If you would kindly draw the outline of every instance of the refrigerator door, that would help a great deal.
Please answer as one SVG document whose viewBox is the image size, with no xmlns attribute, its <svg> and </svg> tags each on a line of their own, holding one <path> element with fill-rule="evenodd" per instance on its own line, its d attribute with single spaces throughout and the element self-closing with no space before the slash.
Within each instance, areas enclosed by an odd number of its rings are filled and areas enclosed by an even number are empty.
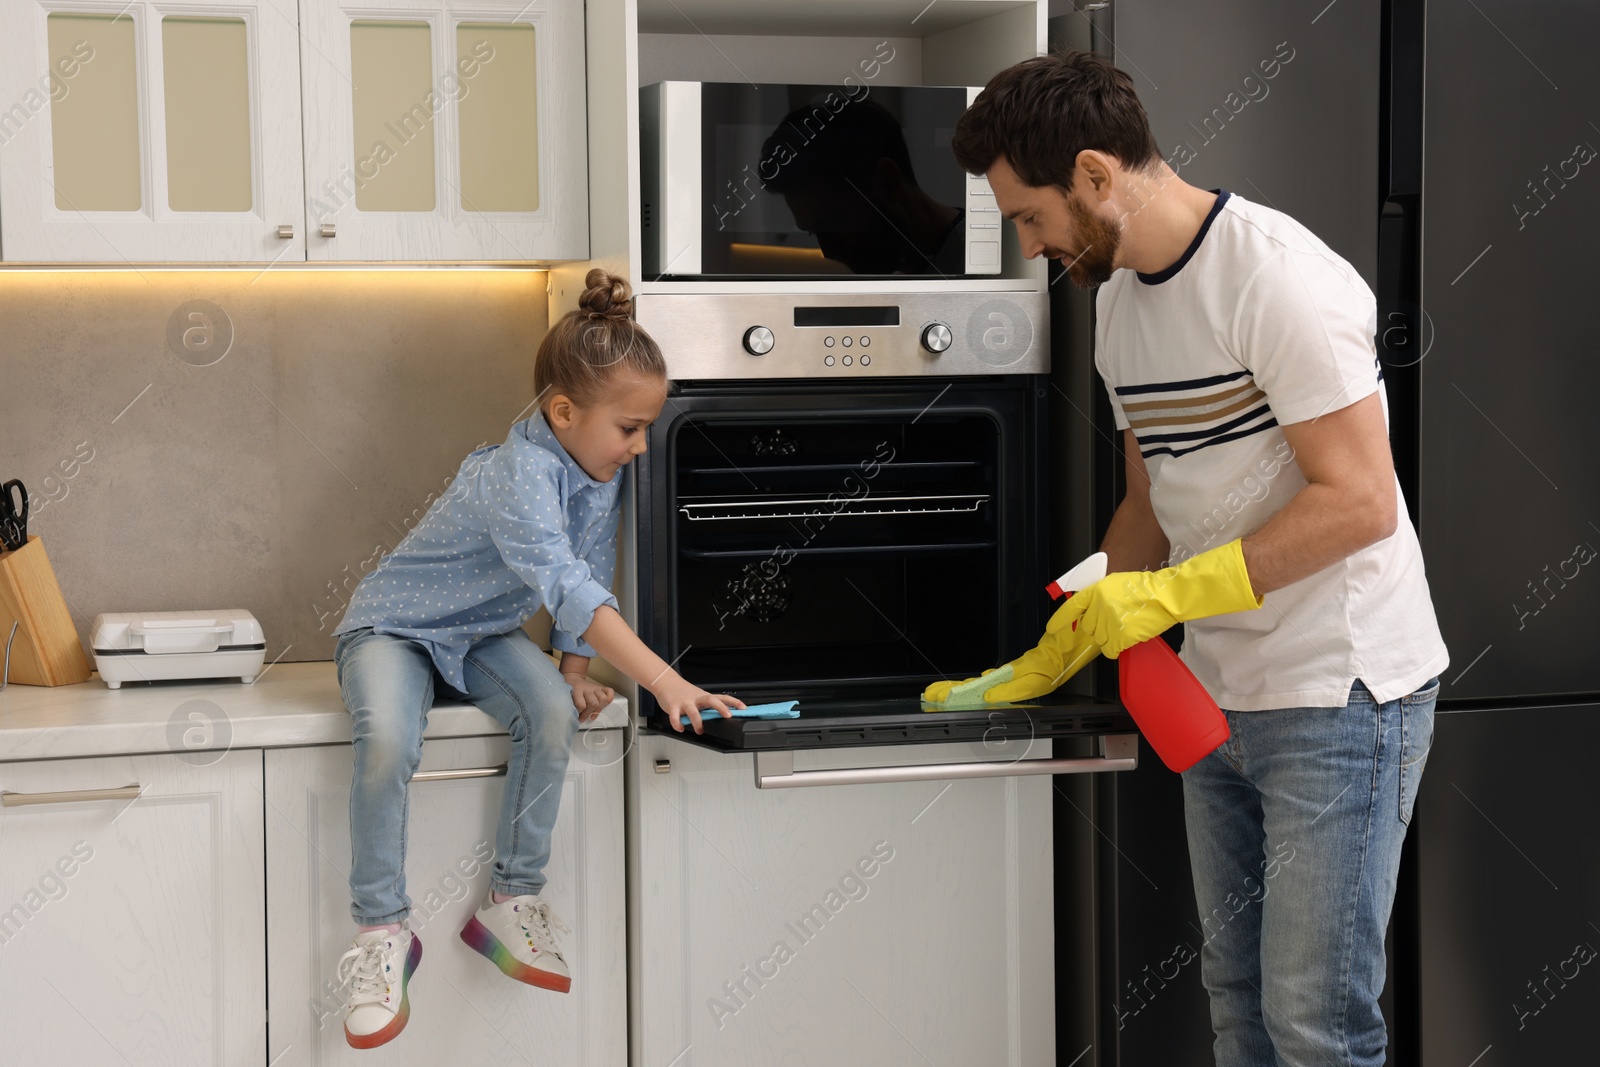
<svg viewBox="0 0 1600 1067">
<path fill-rule="evenodd" d="M 1600 807 L 1600 786 L 1592 770 L 1592 754 L 1600 743 L 1600 705 L 1584 704 L 1558 707 L 1522 707 L 1440 714 L 1411 832 L 1417 842 L 1420 934 L 1422 1067 L 1487 1067 L 1594 1062 L 1594 1010 L 1600 993 L 1600 865 L 1600 843 L 1591 832 L 1572 833 L 1574 825 L 1586 826 Z"/>
<path fill-rule="evenodd" d="M 1115 5 L 1115 63 L 1132 77 L 1163 157 L 1185 182 L 1205 189 L 1221 187 L 1242 198 L 1283 211 L 1299 221 L 1353 265 L 1369 285 L 1375 285 L 1376 243 L 1373 197 L 1378 167 L 1379 0 L 1341 0 L 1317 17 L 1269 0 L 1233 0 L 1223 5 L 1143 0 Z"/>
<path fill-rule="evenodd" d="M 1264 0 L 1232 0 L 1224 5 L 1136 0 L 1115 4 L 1115 63 L 1133 78 L 1161 152 L 1185 181 L 1203 188 L 1219 188 L 1292 215 L 1349 261 L 1370 285 L 1376 285 L 1377 243 L 1373 193 L 1378 183 L 1379 129 L 1380 0 L 1347 0 L 1305 8 Z M 1067 1060 L 1094 1041 L 1082 1064 L 1211 1067 L 1213 1038 L 1198 957 L 1207 937 L 1199 916 L 1219 903 L 1195 901 L 1182 808 L 1181 779 L 1147 754 L 1136 771 L 1067 784 L 1075 793 L 1056 810 L 1062 838 L 1078 832 L 1090 843 L 1058 839 L 1058 887 L 1058 929 L 1070 930 L 1070 908 L 1093 907 L 1100 921 L 1091 943 L 1097 952 L 1098 1019 L 1095 1029 L 1062 1033 L 1057 1041 Z M 1066 956 L 1084 945 L 1061 944 L 1058 985 L 1075 993 L 1084 979 Z M 1053 374 L 1090 364 L 1086 338 L 1080 355 L 1054 354 Z M 1080 400 L 1059 415 L 1068 433 L 1091 407 Z M 1052 307 L 1052 324 L 1071 325 L 1070 317 Z M 1087 26 L 1088 15 L 1076 11 L 1065 18 Z M 1086 847 L 1095 857 L 1091 868 L 1080 859 Z"/>
<path fill-rule="evenodd" d="M 1502 0 L 1427 6 L 1422 271 L 1420 530 L 1434 602 L 1452 658 L 1442 698 L 1600 694 L 1600 663 L 1592 654 L 1592 621 L 1600 606 L 1600 473 L 1582 428 L 1592 425 L 1600 375 L 1593 325 L 1594 235 L 1600 232 L 1600 113 L 1592 107 L 1600 89 L 1592 44 L 1600 35 L 1600 8 L 1577 0 L 1531 5 Z"/>
</svg>

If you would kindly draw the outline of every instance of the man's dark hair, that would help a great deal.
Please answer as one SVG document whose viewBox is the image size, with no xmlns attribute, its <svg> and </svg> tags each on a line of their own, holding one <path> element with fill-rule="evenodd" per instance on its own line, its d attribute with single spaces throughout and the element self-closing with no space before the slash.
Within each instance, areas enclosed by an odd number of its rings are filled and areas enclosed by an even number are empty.
<svg viewBox="0 0 1600 1067">
<path fill-rule="evenodd" d="M 1079 152 L 1090 149 L 1113 155 L 1126 169 L 1147 169 L 1162 158 L 1129 75 L 1098 55 L 1078 50 L 1037 56 L 1018 63 L 996 75 L 958 121 L 951 143 L 956 159 L 967 173 L 983 174 L 1003 155 L 1021 180 L 1029 185 L 1070 187 Z"/>
</svg>

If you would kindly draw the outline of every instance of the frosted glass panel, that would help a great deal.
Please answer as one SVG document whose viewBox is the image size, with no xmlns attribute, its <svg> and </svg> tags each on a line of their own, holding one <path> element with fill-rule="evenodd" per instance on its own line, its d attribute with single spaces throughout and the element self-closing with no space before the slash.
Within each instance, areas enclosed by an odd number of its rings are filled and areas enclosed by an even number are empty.
<svg viewBox="0 0 1600 1067">
<path fill-rule="evenodd" d="M 356 206 L 360 211 L 432 211 L 436 205 L 434 113 L 444 103 L 432 87 L 431 26 L 425 22 L 361 20 L 351 23 L 351 37 L 355 167 L 357 179 Z"/>
<path fill-rule="evenodd" d="M 135 47 L 135 25 L 131 16 L 53 13 L 47 17 L 47 43 L 50 60 L 51 117 L 55 202 L 58 209 L 84 211 L 136 211 L 142 207 L 140 134 Z"/>
<path fill-rule="evenodd" d="M 537 101 L 536 96 L 537 57 L 534 26 L 523 24 L 462 23 L 457 26 L 457 71 L 459 83 L 461 207 L 473 211 L 535 211 L 539 205 Z"/>
<path fill-rule="evenodd" d="M 248 211 L 252 207 L 250 102 L 248 80 L 248 47 L 245 21 L 235 18 L 165 17 L 162 27 L 169 207 L 175 211 Z"/>
</svg>

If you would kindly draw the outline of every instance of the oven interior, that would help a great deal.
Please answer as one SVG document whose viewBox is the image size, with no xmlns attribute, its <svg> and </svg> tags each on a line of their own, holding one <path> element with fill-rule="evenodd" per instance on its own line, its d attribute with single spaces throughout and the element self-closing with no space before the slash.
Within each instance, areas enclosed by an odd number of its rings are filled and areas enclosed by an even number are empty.
<svg viewBox="0 0 1600 1067">
<path fill-rule="evenodd" d="M 996 662 L 1000 563 L 1000 512 L 1003 506 L 1001 430 L 991 411 L 750 419 L 688 419 L 679 429 L 676 452 L 676 642 L 684 674 L 719 689 L 804 688 L 840 694 L 918 689 L 925 679 Z"/>
</svg>

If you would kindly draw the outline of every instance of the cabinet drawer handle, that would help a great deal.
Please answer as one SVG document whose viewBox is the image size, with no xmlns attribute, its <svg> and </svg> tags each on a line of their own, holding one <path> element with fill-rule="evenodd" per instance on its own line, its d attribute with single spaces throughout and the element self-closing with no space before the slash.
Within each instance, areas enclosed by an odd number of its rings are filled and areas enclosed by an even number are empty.
<svg viewBox="0 0 1600 1067">
<path fill-rule="evenodd" d="M 411 782 L 424 782 L 492 777 L 507 775 L 508 767 L 507 763 L 494 767 L 487 767 L 447 770 L 418 771 L 412 776 Z"/>
<path fill-rule="evenodd" d="M 0 791 L 0 806 L 9 807 L 32 805 L 122 800 L 136 800 L 142 793 L 142 785 L 134 784 L 120 788 L 72 790 L 68 791 L 25 793 L 9 791 Z"/>
<path fill-rule="evenodd" d="M 295 235 L 295 230 L 293 224 L 284 224 L 277 228 L 277 236 L 281 239 L 293 239 Z"/>
<path fill-rule="evenodd" d="M 336 238 L 336 223 L 322 223 L 319 230 L 320 236 L 324 238 Z"/>
<path fill-rule="evenodd" d="M 792 750 L 757 752 L 755 756 L 755 785 L 763 789 L 1001 777 L 1048 774 L 1090 773 L 1132 770 L 1137 768 L 1137 734 L 1103 735 L 1100 740 L 1101 755 L 1096 757 L 962 763 L 830 769 L 794 772 Z"/>
</svg>

